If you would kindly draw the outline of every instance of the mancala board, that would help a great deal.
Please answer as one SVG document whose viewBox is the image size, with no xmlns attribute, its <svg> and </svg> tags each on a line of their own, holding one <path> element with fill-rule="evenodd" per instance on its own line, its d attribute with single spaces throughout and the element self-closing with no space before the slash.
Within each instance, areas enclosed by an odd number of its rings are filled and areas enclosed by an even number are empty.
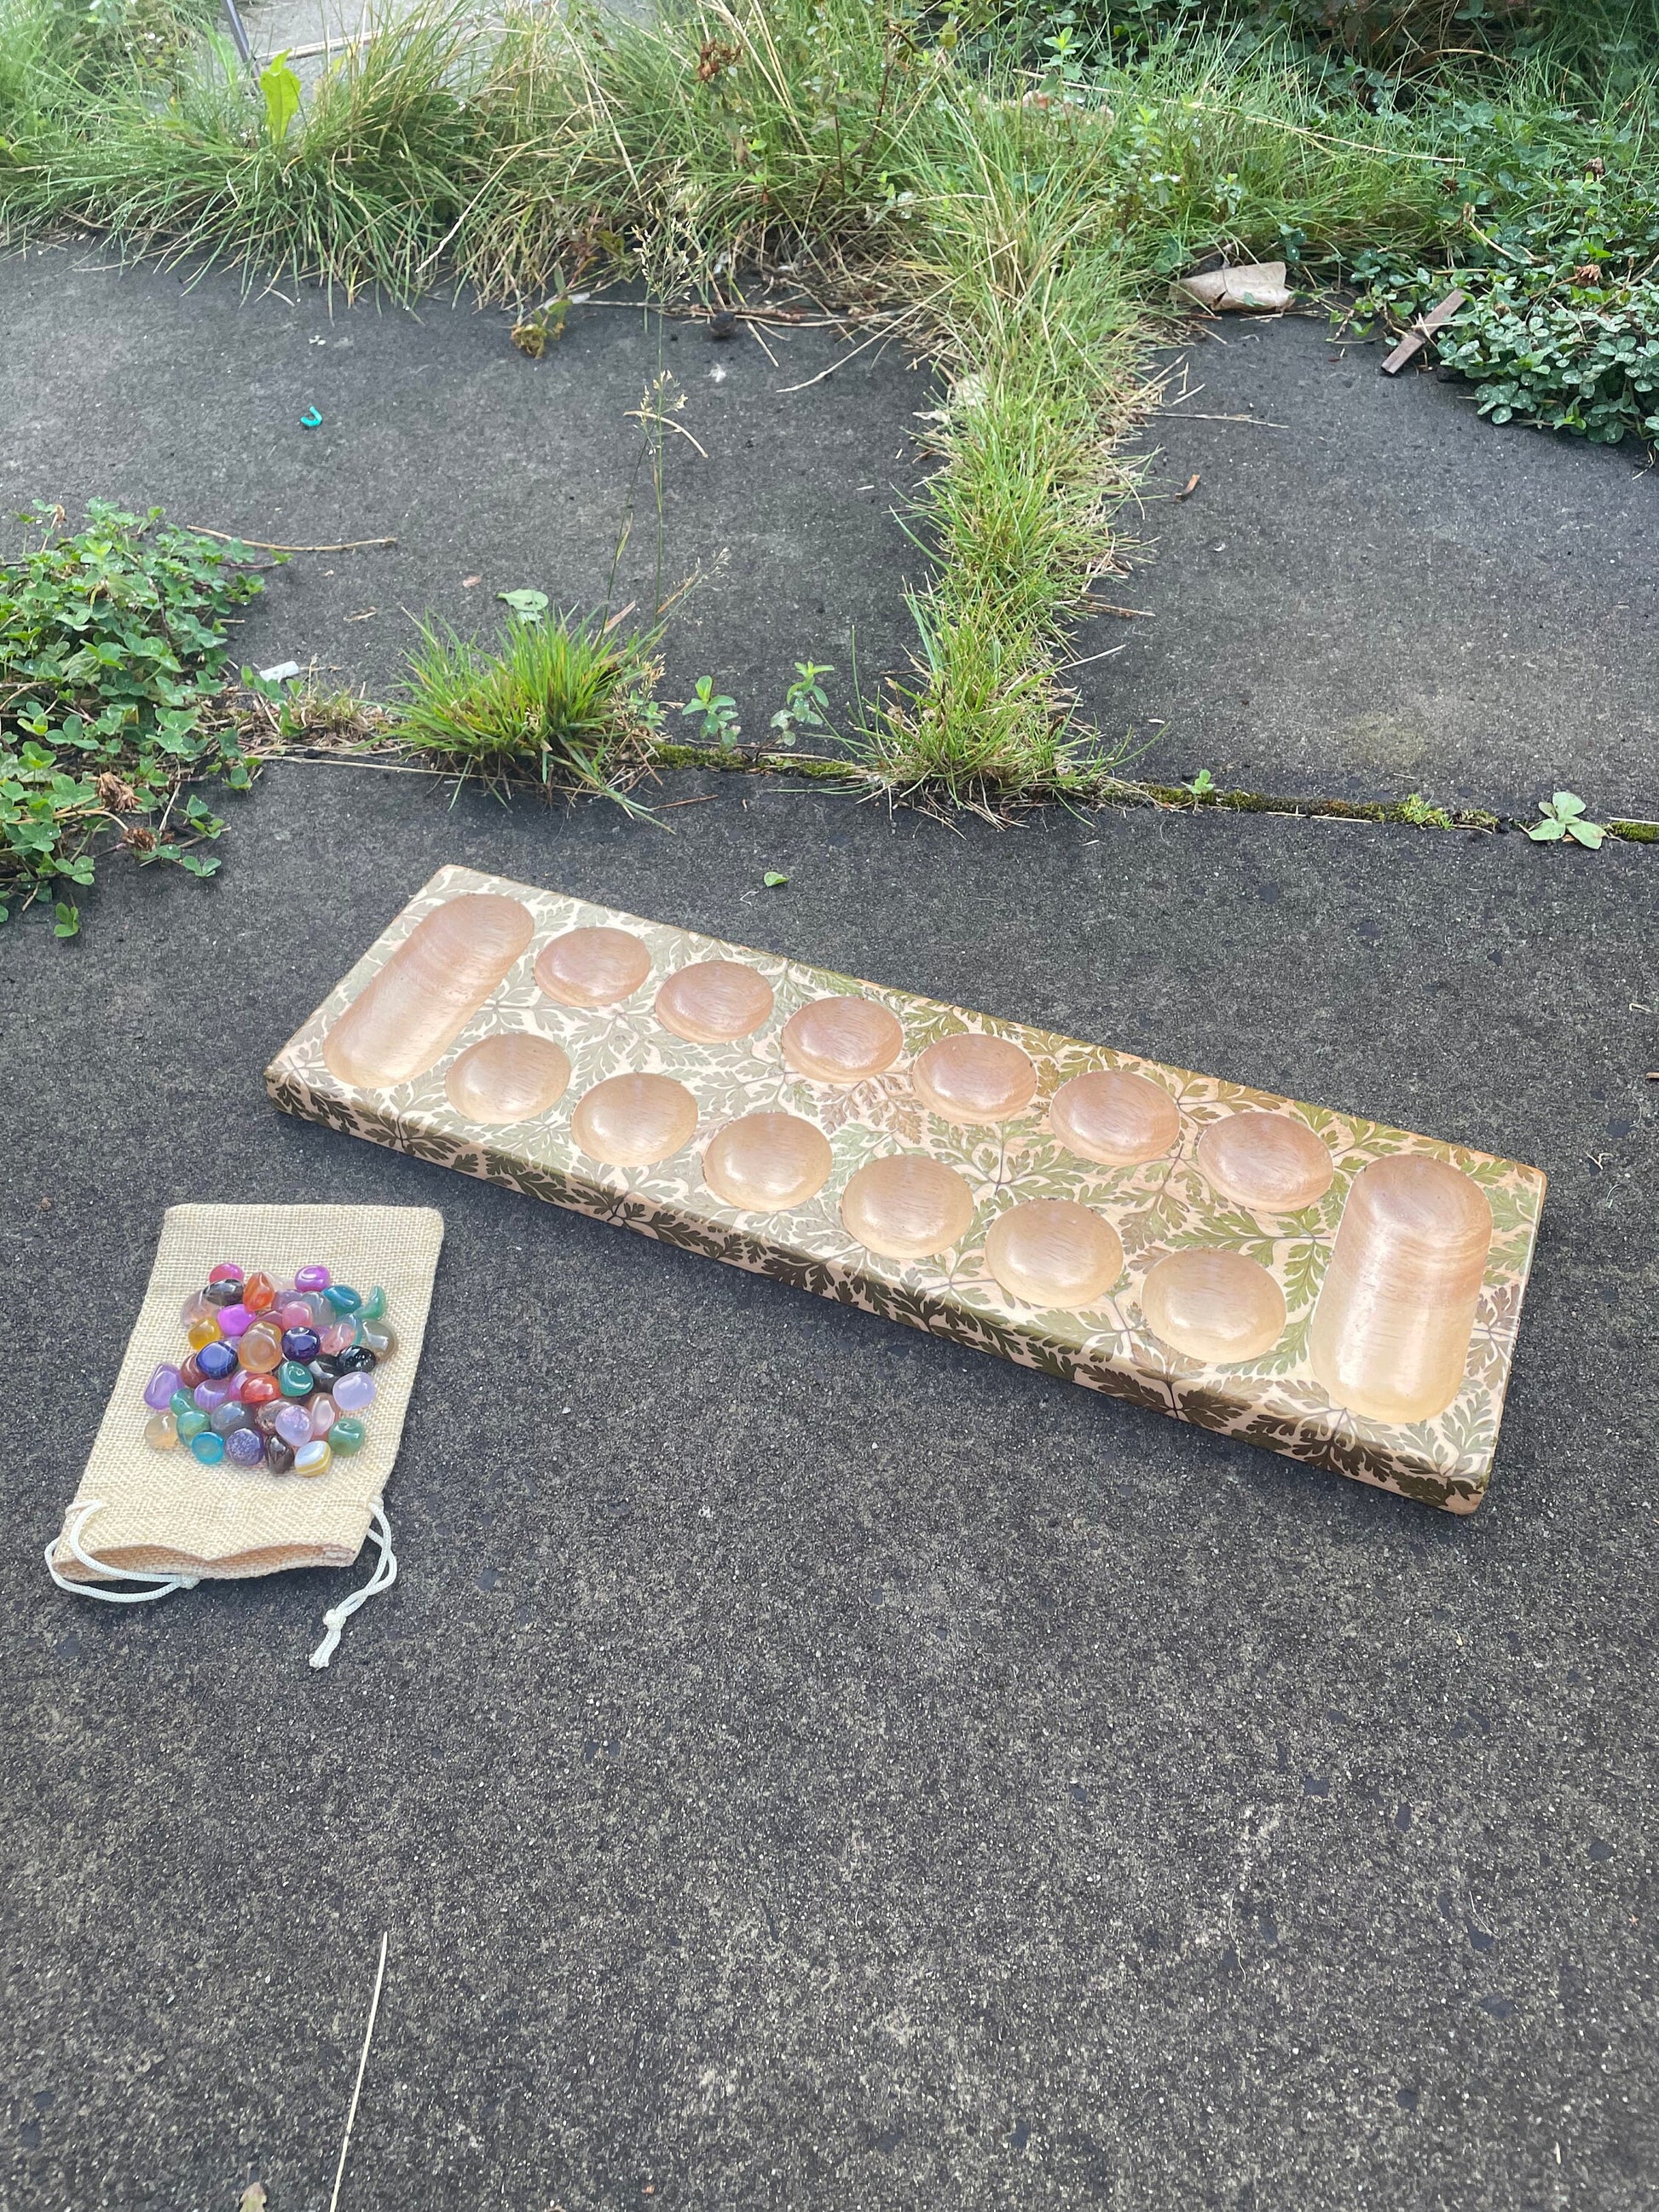
<svg viewBox="0 0 1659 2212">
<path fill-rule="evenodd" d="M 266 1075 L 275 1103 L 290 1112 L 1456 1512 L 1472 1511 L 1487 1487 L 1546 1180 L 1532 1168 L 486 875 L 451 866 L 439 871 L 277 1056 Z"/>
</svg>

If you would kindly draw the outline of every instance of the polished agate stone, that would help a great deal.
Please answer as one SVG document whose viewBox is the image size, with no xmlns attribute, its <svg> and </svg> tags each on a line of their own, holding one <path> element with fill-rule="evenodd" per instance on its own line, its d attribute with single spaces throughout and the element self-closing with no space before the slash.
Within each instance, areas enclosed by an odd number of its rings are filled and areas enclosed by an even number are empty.
<svg viewBox="0 0 1659 2212">
<path fill-rule="evenodd" d="M 176 1434 L 180 1440 L 188 1443 L 208 1430 L 208 1414 L 192 1406 L 191 1409 L 175 1416 Z"/>
<path fill-rule="evenodd" d="M 322 1354 L 331 1358 L 338 1358 L 347 1352 L 358 1346 L 359 1325 L 355 1319 L 338 1321 L 320 1332 Z"/>
<path fill-rule="evenodd" d="M 264 1437 L 264 1453 L 265 1464 L 272 1473 L 280 1474 L 292 1472 L 295 1462 L 295 1449 L 281 1438 L 273 1434 Z"/>
<path fill-rule="evenodd" d="M 181 1387 L 192 1390 L 204 1379 L 197 1354 L 193 1350 L 179 1365 L 180 1382 Z"/>
<path fill-rule="evenodd" d="M 218 1316 L 218 1323 L 222 1337 L 230 1340 L 240 1339 L 252 1324 L 255 1316 L 245 1304 L 239 1301 L 222 1309 Z"/>
<path fill-rule="evenodd" d="M 343 1374 L 334 1384 L 331 1394 L 337 1410 L 356 1414 L 362 1412 L 373 1404 L 377 1393 L 377 1387 L 373 1376 L 367 1372 L 359 1370 Z"/>
<path fill-rule="evenodd" d="M 230 1462 L 245 1468 L 258 1465 L 264 1462 L 266 1449 L 265 1441 L 255 1429 L 243 1428 L 225 1438 L 226 1456 Z"/>
<path fill-rule="evenodd" d="M 355 1371 L 372 1371 L 377 1364 L 379 1355 L 368 1345 L 353 1344 L 343 1350 L 337 1355 L 336 1368 L 337 1373 Z"/>
<path fill-rule="evenodd" d="M 261 1322 L 246 1332 L 239 1342 L 238 1353 L 242 1366 L 252 1372 L 267 1374 L 275 1371 L 283 1357 L 281 1338 L 275 1330 Z"/>
<path fill-rule="evenodd" d="M 281 1347 L 284 1360 L 306 1365 L 318 1357 L 322 1349 L 320 1335 L 313 1328 L 297 1328 L 287 1331 L 283 1336 Z"/>
<path fill-rule="evenodd" d="M 221 1341 L 221 1337 L 216 1315 L 204 1314 L 190 1324 L 186 1332 L 187 1341 L 192 1352 L 198 1352 L 205 1346 Z"/>
<path fill-rule="evenodd" d="M 1233 1250 L 1194 1247 L 1172 1252 L 1155 1263 L 1141 1285 L 1140 1304 L 1147 1326 L 1170 1348 L 1210 1364 L 1232 1364 L 1259 1358 L 1276 1343 L 1285 1328 L 1286 1310 L 1283 1294 L 1273 1276 L 1259 1263 Z"/>
<path fill-rule="evenodd" d="M 386 1318 L 388 1312 L 389 1302 L 387 1294 L 382 1286 L 376 1284 L 366 1296 L 362 1305 L 360 1319 L 364 1322 L 377 1322 Z"/>
<path fill-rule="evenodd" d="M 1493 1227 L 1490 1202 L 1477 1183 L 1459 1170 L 1425 1154 L 1405 1153 L 1373 1162 L 1353 1177 L 1310 1330 L 1310 1359 L 1314 1375 L 1335 1403 L 1365 1419 L 1402 1425 L 1431 1419 L 1449 1407 L 1461 1389 Z"/>
<path fill-rule="evenodd" d="M 609 926 L 571 930 L 550 940 L 539 952 L 533 969 L 537 985 L 550 998 L 566 1006 L 592 1009 L 617 1004 L 637 990 L 650 974 L 651 958 L 644 942 L 630 933 Z"/>
<path fill-rule="evenodd" d="M 519 901 L 495 894 L 459 895 L 425 917 L 333 1024 L 324 1044 L 324 1060 L 340 1082 L 362 1088 L 386 1088 L 419 1075 L 434 1066 L 525 951 L 535 931 L 530 911 Z"/>
<path fill-rule="evenodd" d="M 236 1431 L 253 1425 L 253 1411 L 237 1400 L 230 1400 L 210 1413 L 209 1426 L 215 1433 L 227 1437 Z"/>
<path fill-rule="evenodd" d="M 1180 1136 L 1181 1114 L 1176 1100 L 1158 1083 L 1130 1071 L 1097 1070 L 1070 1079 L 1057 1091 L 1049 1107 L 1049 1127 L 1066 1148 L 1079 1158 L 1101 1164 L 1127 1167 L 1162 1157 L 1172 1148 Z"/>
<path fill-rule="evenodd" d="M 799 1206 L 816 1195 L 829 1178 L 834 1163 L 830 1144 L 815 1125 L 786 1112 L 759 1112 L 730 1122 L 715 1134 L 703 1155 L 702 1171 L 706 1186 L 724 1203 L 744 1211 L 769 1213 Z"/>
<path fill-rule="evenodd" d="M 295 1474 L 307 1477 L 318 1477 L 326 1473 L 332 1461 L 332 1449 L 326 1439 L 314 1439 L 295 1449 L 293 1470 Z"/>
<path fill-rule="evenodd" d="M 258 1272 L 247 1278 L 243 1286 L 242 1303 L 252 1314 L 262 1315 L 276 1302 L 276 1286 L 272 1279 L 264 1272 Z"/>
<path fill-rule="evenodd" d="M 278 1400 L 281 1393 L 270 1372 L 245 1373 L 241 1379 L 240 1398 L 243 1403 L 252 1407 Z"/>
<path fill-rule="evenodd" d="M 335 1422 L 328 1438 L 334 1453 L 349 1457 L 361 1449 L 368 1434 L 365 1425 L 354 1416 L 342 1414 Z"/>
<path fill-rule="evenodd" d="M 896 1060 L 903 1046 L 903 1031 L 896 1016 L 879 1003 L 857 994 L 816 999 L 798 1008 L 785 1022 L 779 1038 L 785 1063 L 795 1073 L 811 1080 L 850 1085 L 885 1071 Z"/>
<path fill-rule="evenodd" d="M 220 1381 L 236 1371 L 239 1363 L 238 1352 L 228 1344 L 220 1340 L 198 1348 L 196 1356 L 204 1378 L 210 1381 Z"/>
<path fill-rule="evenodd" d="M 240 1286 L 244 1279 L 244 1270 L 238 1263 L 221 1262 L 210 1267 L 208 1279 L 210 1284 L 231 1283 Z"/>
<path fill-rule="evenodd" d="M 511 1031 L 484 1039 L 463 1051 L 448 1072 L 445 1088 L 451 1104 L 471 1121 L 490 1126 L 507 1126 L 544 1115 L 565 1092 L 571 1077 L 571 1064 L 567 1054 L 556 1042 L 528 1031 Z"/>
<path fill-rule="evenodd" d="M 178 1417 L 170 1411 L 158 1411 L 152 1413 L 145 1425 L 143 1432 L 145 1443 L 154 1450 L 173 1450 L 179 1443 Z"/>
<path fill-rule="evenodd" d="M 277 1371 L 278 1388 L 283 1397 L 290 1400 L 301 1400 L 308 1396 L 315 1387 L 315 1379 L 311 1373 L 308 1366 L 294 1361 L 285 1360 Z"/>
<path fill-rule="evenodd" d="M 383 1358 L 396 1352 L 398 1340 L 395 1333 L 383 1319 L 363 1322 L 360 1327 L 358 1341 L 361 1346 L 373 1352 L 377 1358 Z"/>
<path fill-rule="evenodd" d="M 920 1054 L 912 1073 L 915 1091 L 926 1106 L 945 1119 L 958 1124 L 996 1123 L 1012 1117 L 1030 1105 L 1038 1080 L 1035 1066 L 1020 1047 L 993 1035 L 963 1031 L 939 1040 Z"/>
<path fill-rule="evenodd" d="M 320 1294 L 325 1292 L 331 1281 L 331 1270 L 322 1263 L 312 1263 L 300 1267 L 295 1272 L 294 1287 L 299 1292 L 307 1294 Z"/>
<path fill-rule="evenodd" d="M 1000 1285 L 1012 1298 L 1039 1308 L 1076 1310 L 1092 1304 L 1111 1287 L 1123 1270 L 1123 1251 L 1117 1232 L 1101 1215 L 1083 1205 L 1064 1200 L 1034 1200 L 1012 1206 L 996 1218 L 985 1240 L 986 1263 Z"/>
<path fill-rule="evenodd" d="M 572 1115 L 571 1128 L 575 1143 L 591 1157 L 608 1164 L 627 1167 L 653 1164 L 685 1147 L 695 1133 L 697 1121 L 696 1102 L 685 1085 L 669 1077 L 653 1073 L 633 1073 L 610 1078 L 595 1085 L 583 1096 Z"/>
<path fill-rule="evenodd" d="M 312 1437 L 329 1437 L 341 1415 L 334 1398 L 325 1392 L 320 1392 L 307 1401 L 304 1410 L 309 1414 Z"/>
<path fill-rule="evenodd" d="M 290 1401 L 280 1398 L 276 1401 L 261 1404 L 255 1408 L 254 1426 L 266 1437 L 275 1436 L 277 1421 Z"/>
<path fill-rule="evenodd" d="M 356 1289 L 343 1284 L 331 1283 L 323 1293 L 327 1304 L 336 1316 L 343 1318 L 354 1316 L 361 1310 L 363 1304 L 362 1296 Z"/>
<path fill-rule="evenodd" d="M 1316 1203 L 1330 1188 L 1334 1166 L 1328 1148 L 1304 1122 L 1278 1112 L 1246 1111 L 1206 1126 L 1198 1139 L 1194 1154 L 1199 1169 L 1219 1194 L 1254 1211 L 1273 1213 L 1293 1213 Z"/>
<path fill-rule="evenodd" d="M 222 1278 L 210 1282 L 199 1294 L 203 1305 L 214 1312 L 239 1301 L 241 1291 L 240 1280 L 232 1278 Z"/>
<path fill-rule="evenodd" d="M 773 988 L 761 973 L 738 961 L 711 960 L 690 964 L 670 974 L 659 988 L 654 1002 L 655 1018 L 675 1036 L 690 1042 L 709 1044 L 735 1042 L 753 1033 L 771 1016 L 774 1001 Z"/>
<path fill-rule="evenodd" d="M 307 1405 L 289 1402 L 283 1405 L 276 1416 L 274 1425 L 275 1433 L 296 1449 L 311 1439 L 313 1433 L 311 1415 Z"/>
<path fill-rule="evenodd" d="M 959 1173 L 926 1154 L 908 1152 L 871 1161 L 850 1178 L 842 1196 L 841 1212 L 845 1228 L 857 1242 L 882 1256 L 906 1261 L 933 1256 L 958 1243 L 973 1224 L 975 1207 L 972 1191 Z"/>
<path fill-rule="evenodd" d="M 193 1456 L 204 1465 L 216 1465 L 222 1462 L 226 1455 L 225 1439 L 209 1430 L 204 1430 L 191 1437 L 189 1448 Z"/>
<path fill-rule="evenodd" d="M 234 1395 L 232 1389 L 224 1379 L 211 1381 L 204 1380 L 195 1388 L 192 1396 L 197 1409 L 209 1415 L 221 1406 L 230 1401 Z"/>
<path fill-rule="evenodd" d="M 180 1385 L 179 1370 L 176 1366 L 164 1364 L 156 1367 L 143 1391 L 143 1403 L 153 1410 L 160 1411 L 167 1409 Z"/>
</svg>

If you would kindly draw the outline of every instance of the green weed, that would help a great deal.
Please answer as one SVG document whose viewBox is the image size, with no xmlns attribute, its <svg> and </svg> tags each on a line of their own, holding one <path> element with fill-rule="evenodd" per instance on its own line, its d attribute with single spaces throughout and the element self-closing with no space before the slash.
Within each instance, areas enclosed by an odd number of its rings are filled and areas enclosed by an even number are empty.
<svg viewBox="0 0 1659 2212">
<path fill-rule="evenodd" d="M 58 896 L 63 886 L 91 884 L 99 849 L 118 843 L 143 860 L 171 862 L 204 878 L 217 871 L 218 859 L 198 849 L 224 826 L 189 785 L 210 776 L 246 789 L 250 764 L 219 702 L 228 647 L 226 623 L 262 586 L 241 564 L 253 557 L 245 546 L 218 544 L 166 525 L 158 509 L 141 520 L 100 501 L 89 503 L 82 531 L 62 535 L 63 511 L 38 504 L 30 515 L 40 540 L 0 571 L 0 920 L 46 896 L 57 899 L 57 933 L 70 936 L 79 925 L 75 908 Z"/>
<path fill-rule="evenodd" d="M 405 700 L 392 710 L 391 730 L 405 745 L 448 768 L 498 781 L 534 782 L 547 791 L 580 792 L 611 798 L 636 811 L 625 785 L 641 759 L 650 692 L 658 674 L 653 635 L 611 636 L 598 617 L 584 620 L 554 613 L 531 620 L 512 619 L 495 647 L 486 647 L 435 624 L 422 625 L 421 646 L 410 660 Z"/>
</svg>

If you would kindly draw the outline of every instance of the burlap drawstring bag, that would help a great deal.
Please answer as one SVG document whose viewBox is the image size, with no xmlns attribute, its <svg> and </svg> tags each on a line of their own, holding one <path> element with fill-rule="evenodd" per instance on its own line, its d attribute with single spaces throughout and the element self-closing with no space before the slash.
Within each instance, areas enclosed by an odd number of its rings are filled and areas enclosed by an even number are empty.
<svg viewBox="0 0 1659 2212">
<path fill-rule="evenodd" d="M 325 1615 L 328 1632 L 311 1663 L 326 1667 L 349 1614 L 396 1578 L 397 1565 L 381 1499 L 395 1460 L 421 1352 L 444 1224 L 435 1209 L 343 1206 L 182 1206 L 168 1209 L 149 1283 L 94 1444 L 58 1538 L 46 1549 L 46 1567 L 61 1588 L 115 1602 L 149 1602 L 204 1581 L 262 1575 L 299 1567 L 350 1565 L 373 1530 L 380 1554 L 371 1581 Z M 376 1393 L 362 1449 L 352 1457 L 337 1455 L 325 1474 L 313 1480 L 227 1463 L 204 1467 L 185 1449 L 158 1452 L 144 1442 L 143 1387 L 160 1364 L 178 1364 L 185 1346 L 180 1307 L 221 1261 L 284 1278 L 317 1261 L 363 1291 L 382 1285 L 398 1347 L 375 1370 Z"/>
</svg>

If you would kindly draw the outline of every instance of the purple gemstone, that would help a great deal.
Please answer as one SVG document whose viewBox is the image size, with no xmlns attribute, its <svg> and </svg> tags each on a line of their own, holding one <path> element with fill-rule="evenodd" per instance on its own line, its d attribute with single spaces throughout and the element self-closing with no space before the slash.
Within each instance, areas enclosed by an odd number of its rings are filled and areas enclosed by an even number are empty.
<svg viewBox="0 0 1659 2212">
<path fill-rule="evenodd" d="M 164 1364 L 157 1366 L 143 1390 L 143 1402 L 153 1410 L 166 1410 L 173 1395 L 180 1386 L 179 1372 L 177 1367 Z"/>
<path fill-rule="evenodd" d="M 276 1433 L 295 1449 L 312 1439 L 313 1430 L 309 1413 L 304 1406 L 289 1403 L 283 1406 L 274 1424 Z"/>
<path fill-rule="evenodd" d="M 333 1382 L 331 1394 L 337 1409 L 354 1413 L 360 1413 L 373 1404 L 376 1395 L 376 1388 L 373 1376 L 366 1371 L 357 1370 L 343 1374 Z"/>
<path fill-rule="evenodd" d="M 303 1293 L 325 1291 L 331 1279 L 329 1269 L 322 1265 L 311 1265 L 297 1269 L 295 1279 L 295 1288 Z"/>
<path fill-rule="evenodd" d="M 239 1356 L 232 1346 L 222 1340 L 216 1340 L 202 1347 L 196 1355 L 202 1375 L 210 1381 L 219 1381 L 234 1373 L 239 1364 Z"/>
<path fill-rule="evenodd" d="M 197 1386 L 192 1395 L 198 1408 L 204 1413 L 210 1414 L 221 1407 L 231 1401 L 235 1394 L 234 1386 L 225 1382 L 205 1380 Z"/>
<path fill-rule="evenodd" d="M 261 1463 L 264 1456 L 265 1446 L 264 1440 L 257 1429 L 247 1427 L 235 1430 L 225 1440 L 226 1455 L 240 1466 L 251 1467 Z"/>
</svg>

